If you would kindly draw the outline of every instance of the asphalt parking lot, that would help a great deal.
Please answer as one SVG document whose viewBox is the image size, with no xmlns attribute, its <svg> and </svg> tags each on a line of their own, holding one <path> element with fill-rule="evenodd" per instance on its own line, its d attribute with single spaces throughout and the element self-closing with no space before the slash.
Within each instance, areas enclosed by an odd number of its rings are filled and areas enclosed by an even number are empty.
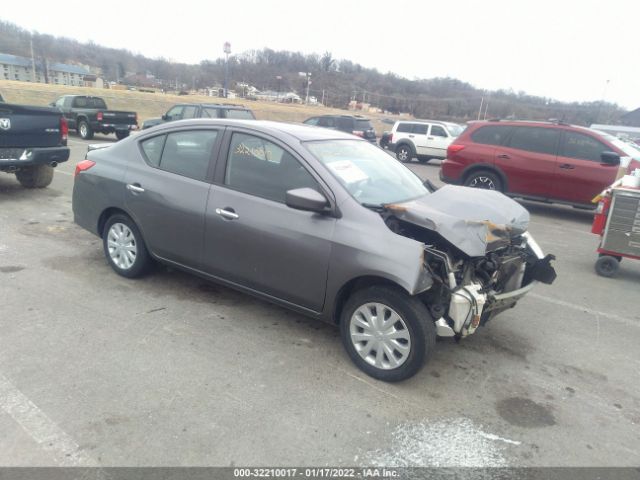
<svg viewBox="0 0 640 480">
<path fill-rule="evenodd" d="M 71 197 L 74 164 L 83 158 L 87 144 L 114 140 L 98 135 L 90 143 L 71 135 L 72 160 L 58 167 L 51 187 L 41 190 L 24 190 L 11 175 L 0 175 L 0 464 L 18 466 L 63 465 L 137 466 L 142 465 L 266 465 L 637 466 L 640 460 L 640 312 L 637 303 L 640 280 L 640 262 L 623 261 L 618 277 L 609 280 L 595 275 L 597 237 L 590 233 L 592 213 L 567 207 L 526 203 L 532 215 L 530 230 L 545 251 L 556 254 L 557 282 L 551 286 L 540 286 L 517 306 L 462 342 L 440 341 L 432 361 L 414 378 L 399 384 L 387 384 L 367 378 L 350 361 L 340 343 L 337 329 L 180 272 L 160 268 L 147 278 L 133 281 L 116 276 L 104 260 L 100 240 L 72 224 Z M 422 177 L 438 183 L 438 164 L 410 165 Z"/>
</svg>

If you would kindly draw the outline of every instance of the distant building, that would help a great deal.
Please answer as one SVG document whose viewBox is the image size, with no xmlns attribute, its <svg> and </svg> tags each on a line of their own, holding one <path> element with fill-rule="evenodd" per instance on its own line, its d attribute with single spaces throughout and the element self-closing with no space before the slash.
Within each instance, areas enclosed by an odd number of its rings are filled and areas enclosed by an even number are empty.
<svg viewBox="0 0 640 480">
<path fill-rule="evenodd" d="M 639 108 L 625 114 L 621 116 L 621 120 L 624 125 L 636 127 L 640 127 L 640 108 Z"/>
<path fill-rule="evenodd" d="M 28 58 L 0 53 L 0 79 L 28 82 L 36 81 L 42 83 L 47 82 L 53 84 L 80 86 L 84 86 L 84 79 L 85 75 L 90 75 L 90 71 L 84 67 L 59 63 L 50 63 L 37 60 L 36 62 L 35 76 L 33 70 L 32 60 Z"/>
</svg>

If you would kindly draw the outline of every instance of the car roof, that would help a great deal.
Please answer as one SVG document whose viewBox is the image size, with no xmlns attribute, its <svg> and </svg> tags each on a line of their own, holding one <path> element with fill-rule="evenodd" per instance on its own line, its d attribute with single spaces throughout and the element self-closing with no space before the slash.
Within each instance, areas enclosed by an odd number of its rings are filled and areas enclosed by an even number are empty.
<svg viewBox="0 0 640 480">
<path fill-rule="evenodd" d="M 241 127 L 257 131 L 284 139 L 284 137 L 293 138 L 302 142 L 307 141 L 341 139 L 360 140 L 359 138 L 347 133 L 335 130 L 301 124 L 289 123 L 261 120 L 211 119 L 200 118 L 198 119 L 189 119 L 165 123 L 155 131 L 158 132 L 186 126 L 212 126 L 216 125 L 223 126 L 232 126 Z"/>
<path fill-rule="evenodd" d="M 199 103 L 182 102 L 172 105 L 172 107 L 179 106 L 198 106 L 210 108 L 236 110 L 250 110 L 249 108 L 242 105 L 232 104 L 208 103 Z"/>
<path fill-rule="evenodd" d="M 477 120 L 466 122 L 471 126 L 497 125 L 512 126 L 539 126 L 555 128 L 553 127 L 579 130 L 598 134 L 596 130 L 583 126 L 566 123 L 559 121 L 547 121 L 525 120 L 512 120 L 492 119 L 490 120 Z"/>
<path fill-rule="evenodd" d="M 451 122 L 433 120 L 423 119 L 407 119 L 405 120 L 397 120 L 396 123 L 408 123 L 429 124 L 434 124 L 447 126 L 452 125 L 458 125 L 457 123 Z"/>
<path fill-rule="evenodd" d="M 321 115 L 310 117 L 311 118 L 323 118 L 332 117 L 351 118 L 361 120 L 371 120 L 367 117 L 359 115 L 339 114 L 323 114 L 325 115 Z"/>
</svg>

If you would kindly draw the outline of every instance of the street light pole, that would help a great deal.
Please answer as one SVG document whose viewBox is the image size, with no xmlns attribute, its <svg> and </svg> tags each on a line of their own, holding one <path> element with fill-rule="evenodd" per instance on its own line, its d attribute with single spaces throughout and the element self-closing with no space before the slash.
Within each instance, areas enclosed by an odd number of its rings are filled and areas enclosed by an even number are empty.
<svg viewBox="0 0 640 480">
<path fill-rule="evenodd" d="M 306 73 L 307 78 L 306 95 L 305 104 L 307 104 L 308 106 L 309 100 L 309 89 L 311 81 L 310 82 L 311 77 L 311 73 L 309 72 Z"/>
<path fill-rule="evenodd" d="M 228 98 L 228 61 L 229 55 L 231 52 L 231 46 L 230 42 L 225 42 L 223 46 L 223 50 L 225 54 L 226 57 L 225 62 L 225 72 L 224 83 L 223 94 L 224 98 Z"/>
</svg>

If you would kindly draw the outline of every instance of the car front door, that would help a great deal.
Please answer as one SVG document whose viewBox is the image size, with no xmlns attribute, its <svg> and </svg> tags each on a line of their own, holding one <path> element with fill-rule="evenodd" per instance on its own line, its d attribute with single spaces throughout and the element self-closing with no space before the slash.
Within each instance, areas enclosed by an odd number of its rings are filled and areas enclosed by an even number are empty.
<svg viewBox="0 0 640 480">
<path fill-rule="evenodd" d="M 211 129 L 191 129 L 176 131 L 144 139 L 140 143 L 140 159 L 130 162 L 125 176 L 126 188 L 125 206 L 141 230 L 147 246 L 155 255 L 174 262 L 194 268 L 200 268 L 202 260 L 205 212 L 213 171 L 213 165 L 223 130 Z"/>
<path fill-rule="evenodd" d="M 548 198 L 552 195 L 553 178 L 556 172 L 556 159 L 560 133 L 559 129 L 551 128 L 520 126 L 514 126 L 505 145 L 496 145 L 495 154 L 495 165 L 505 174 L 507 181 L 507 191 L 514 193 L 518 193 L 535 197 Z"/>
<path fill-rule="evenodd" d="M 427 138 L 428 152 L 427 154 L 433 157 L 440 158 L 446 158 L 447 148 L 452 141 L 444 127 L 440 125 L 435 125 L 431 124 Z"/>
<path fill-rule="evenodd" d="M 226 162 L 218 164 L 215 183 L 207 205 L 204 260 L 206 271 L 213 275 L 242 286 L 317 312 L 323 309 L 332 237 L 336 219 L 330 216 L 292 209 L 285 204 L 286 190 L 307 187 L 323 191 L 318 180 L 295 153 L 276 140 L 239 130 L 227 133 Z"/>
<path fill-rule="evenodd" d="M 555 172 L 553 187 L 553 198 L 574 203 L 588 204 L 598 194 L 608 186 L 614 182 L 618 169 L 618 165 L 607 164 L 602 162 L 601 155 L 603 151 L 613 151 L 612 147 L 609 146 L 590 135 L 574 131 L 565 130 L 563 133 L 561 146 L 555 167 Z"/>
</svg>

